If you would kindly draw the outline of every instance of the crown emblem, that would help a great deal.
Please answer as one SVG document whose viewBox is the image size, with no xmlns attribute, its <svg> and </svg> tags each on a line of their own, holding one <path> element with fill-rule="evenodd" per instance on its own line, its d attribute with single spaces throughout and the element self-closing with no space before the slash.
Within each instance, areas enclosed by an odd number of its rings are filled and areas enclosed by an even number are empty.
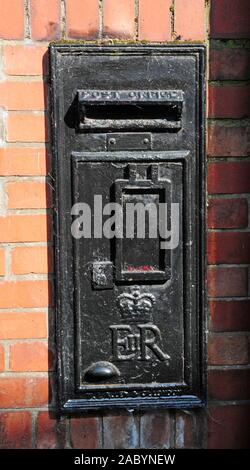
<svg viewBox="0 0 250 470">
<path fill-rule="evenodd" d="M 118 296 L 117 301 L 123 320 L 126 320 L 132 322 L 150 321 L 152 317 L 151 310 L 156 301 L 155 296 L 149 293 L 140 293 L 139 287 L 135 286 L 131 293 L 124 293 Z"/>
</svg>

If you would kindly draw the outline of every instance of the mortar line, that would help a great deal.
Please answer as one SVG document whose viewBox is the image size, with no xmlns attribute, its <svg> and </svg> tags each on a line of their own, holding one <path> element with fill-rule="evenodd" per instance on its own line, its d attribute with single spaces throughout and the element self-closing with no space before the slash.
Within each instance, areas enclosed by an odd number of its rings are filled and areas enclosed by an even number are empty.
<svg viewBox="0 0 250 470">
<path fill-rule="evenodd" d="M 243 336 L 241 337 L 248 336 L 249 338 L 250 334 L 250 331 L 224 331 L 226 332 L 220 331 L 210 331 L 209 334 L 209 336 L 219 337 L 220 336 L 226 337 L 231 336 Z M 220 365 L 219 363 L 218 365 Z M 221 365 L 223 365 L 222 363 Z"/>
<path fill-rule="evenodd" d="M 176 416 L 177 410 L 173 410 L 172 423 L 171 421 L 170 432 L 170 440 L 171 448 L 176 449 L 176 423 Z"/>
<path fill-rule="evenodd" d="M 52 247 L 54 246 L 53 241 L 30 241 L 26 241 L 22 242 L 1 242 L 0 245 L 3 248 L 17 248 L 36 247 Z"/>
<path fill-rule="evenodd" d="M 100 417 L 101 421 L 101 448 L 104 449 L 104 417 L 103 415 Z"/>
<path fill-rule="evenodd" d="M 12 408 L 8 407 L 4 408 L 0 408 L 0 414 L 3 413 L 10 412 L 17 413 L 21 411 L 23 412 L 24 411 L 33 413 L 33 412 L 48 411 L 49 408 L 47 407 L 42 406 L 38 408 L 39 407 L 30 408 L 32 407 L 22 406 L 21 406 L 19 407 Z"/>
<path fill-rule="evenodd" d="M 135 0 L 135 40 L 138 40 L 139 38 L 139 13 L 140 9 L 139 0 Z"/>
<path fill-rule="evenodd" d="M 142 448 L 142 423 L 143 411 L 141 414 L 139 411 L 138 418 L 138 444 L 139 448 Z"/>
<path fill-rule="evenodd" d="M 15 344 L 25 343 L 25 344 L 42 343 L 49 346 L 47 337 L 39 338 L 32 337 L 34 338 L 13 338 L 1 339 L 0 337 L 0 344 L 8 346 Z M 30 370 L 27 372 L 47 372 L 45 371 L 35 371 Z M 51 346 L 47 349 L 49 349 L 53 351 L 53 348 Z M 24 372 L 26 371 L 15 371 L 17 372 Z M 12 370 L 11 370 L 9 371 L 12 372 L 16 372 Z M 51 368 L 50 371 L 52 370 Z"/>
<path fill-rule="evenodd" d="M 236 400 L 223 400 L 213 399 L 215 400 L 209 399 L 208 402 L 209 405 L 224 406 L 228 406 L 233 405 L 231 406 L 244 405 L 248 405 L 250 404 L 250 400 L 240 400 L 242 399 Z M 208 409 L 209 411 L 209 406 Z"/>
<path fill-rule="evenodd" d="M 236 227 L 230 228 L 231 227 L 227 228 L 209 228 L 206 230 L 210 233 L 250 233 L 249 229 L 248 227 L 244 228 Z M 238 264 L 249 264 L 247 263 L 235 263 Z M 226 262 L 225 264 L 227 264 Z"/>
<path fill-rule="evenodd" d="M 66 38 L 66 7 L 65 0 L 61 0 L 61 5 L 60 3 L 61 9 L 61 38 L 64 39 Z"/>
<path fill-rule="evenodd" d="M 209 193 L 208 196 L 209 199 L 217 198 L 222 199 L 226 199 L 224 200 L 231 199 L 249 199 L 250 197 L 250 193 L 213 193 Z"/>
<path fill-rule="evenodd" d="M 5 274 L 5 281 L 6 281 L 10 280 L 12 276 L 11 263 L 11 252 L 12 250 L 10 246 L 8 244 L 5 248 L 5 260 L 6 266 L 5 264 L 6 269 Z"/>
<path fill-rule="evenodd" d="M 218 264 L 212 263 L 210 264 L 208 264 L 208 268 L 240 268 L 244 269 L 245 268 L 249 268 L 250 264 L 249 263 L 243 264 L 245 263 L 240 264 L 242 263 L 222 263 Z"/>
<path fill-rule="evenodd" d="M 250 40 L 248 39 L 236 39 L 228 38 L 220 39 L 210 38 L 211 48 L 219 50 L 226 49 L 231 49 L 231 50 L 239 48 L 244 50 L 245 49 L 249 49 L 250 47 Z"/>
<path fill-rule="evenodd" d="M 34 450 L 36 447 L 36 422 L 38 414 L 38 411 L 35 411 L 31 413 L 32 419 L 31 431 L 32 447 Z"/>
<path fill-rule="evenodd" d="M 30 2 L 29 0 L 25 0 L 24 5 L 24 21 L 25 37 L 26 41 L 28 38 L 28 40 L 31 39 L 31 30 L 30 21 L 31 17 L 30 12 Z"/>
<path fill-rule="evenodd" d="M 103 0 L 99 0 L 99 20 L 98 37 L 100 39 L 102 39 L 103 35 Z"/>
<path fill-rule="evenodd" d="M 208 371 L 212 370 L 219 371 L 230 370 L 250 370 L 250 364 L 242 364 L 236 365 L 232 364 L 228 365 L 229 364 L 225 365 L 208 365 Z"/>
<path fill-rule="evenodd" d="M 5 361 L 5 371 L 7 371 L 7 373 L 10 369 L 10 356 L 9 352 L 10 354 L 9 348 L 10 344 L 6 343 L 1 341 L 1 345 L 2 344 L 4 348 L 5 359 L 4 363 Z"/>
<path fill-rule="evenodd" d="M 43 313 L 46 315 L 52 311 L 54 311 L 54 309 L 53 308 L 39 307 L 16 307 L 10 308 L 12 307 L 8 307 L 6 308 L 0 308 L 0 314 L 9 314 L 33 313 Z"/>
<path fill-rule="evenodd" d="M 208 156 L 207 161 L 208 159 L 208 163 L 231 163 L 235 163 L 248 162 L 250 161 L 250 157 L 248 156 L 243 157 L 243 156 L 236 157 L 226 156 L 217 156 L 211 157 L 213 156 Z M 236 193 L 231 193 L 234 194 L 238 194 Z M 246 194 L 246 192 L 243 193 Z M 229 192 L 228 194 L 230 194 Z M 240 192 L 239 194 L 241 194 Z"/>
<path fill-rule="evenodd" d="M 212 296 L 208 296 L 208 301 L 234 301 L 232 302 L 241 301 L 249 301 L 250 299 L 250 297 L 248 296 L 233 296 L 235 297 L 229 296 L 218 296 L 216 297 Z"/>
<path fill-rule="evenodd" d="M 71 449 L 72 448 L 71 443 L 71 438 L 70 434 L 71 428 L 70 429 L 71 423 L 70 418 L 68 418 L 66 419 L 65 428 L 65 448 Z"/>
<path fill-rule="evenodd" d="M 175 27 L 175 0 L 172 0 L 170 8 L 170 12 L 171 30 L 171 40 L 175 40 L 176 36 Z"/>
</svg>

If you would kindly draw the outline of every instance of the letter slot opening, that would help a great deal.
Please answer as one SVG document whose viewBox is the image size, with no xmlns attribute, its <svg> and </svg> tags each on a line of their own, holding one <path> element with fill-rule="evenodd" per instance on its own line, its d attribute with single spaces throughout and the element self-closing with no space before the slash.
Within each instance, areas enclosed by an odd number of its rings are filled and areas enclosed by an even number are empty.
<svg viewBox="0 0 250 470">
<path fill-rule="evenodd" d="M 181 121 L 184 96 L 182 90 L 152 90 L 148 91 L 138 90 L 115 91 L 91 90 L 82 90 L 78 92 L 79 114 L 79 128 L 81 131 L 95 129 L 108 129 L 125 130 L 132 129 L 137 130 L 154 129 L 159 131 L 168 129 L 179 130 L 182 126 Z"/>
</svg>

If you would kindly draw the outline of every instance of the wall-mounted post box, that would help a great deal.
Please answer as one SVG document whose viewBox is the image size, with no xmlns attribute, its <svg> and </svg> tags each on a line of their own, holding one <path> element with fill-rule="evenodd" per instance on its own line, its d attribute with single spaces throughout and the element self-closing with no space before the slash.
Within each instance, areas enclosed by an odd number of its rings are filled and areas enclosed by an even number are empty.
<svg viewBox="0 0 250 470">
<path fill-rule="evenodd" d="M 74 412 L 99 408 L 200 407 L 205 399 L 204 240 L 205 185 L 204 180 L 204 108 L 205 98 L 203 46 L 139 46 L 58 45 L 51 45 L 52 119 L 55 199 L 56 311 L 59 393 L 61 410 Z"/>
</svg>

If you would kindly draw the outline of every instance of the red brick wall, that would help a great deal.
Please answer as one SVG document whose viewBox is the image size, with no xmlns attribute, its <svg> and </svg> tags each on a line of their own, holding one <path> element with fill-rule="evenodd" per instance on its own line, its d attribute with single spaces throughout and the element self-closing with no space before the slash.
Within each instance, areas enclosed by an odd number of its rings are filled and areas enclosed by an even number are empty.
<svg viewBox="0 0 250 470">
<path fill-rule="evenodd" d="M 173 447 L 177 448 L 210 447 L 243 447 L 249 444 L 249 383 L 250 379 L 249 352 L 250 303 L 248 288 L 250 253 L 249 220 L 250 165 L 249 156 L 249 57 L 249 0 L 63 0 L 0 0 L 0 67 L 0 368 L 0 448 L 28 448 L 83 447 L 98 448 Z M 50 136 L 47 120 L 49 106 L 48 85 L 47 45 L 49 41 L 62 38 L 79 39 L 116 38 L 155 41 L 207 41 L 207 29 L 210 28 L 208 127 L 208 228 L 208 284 L 210 323 L 209 346 L 209 403 L 206 411 L 164 411 L 135 414 L 116 414 L 67 419 L 57 417 L 53 412 L 56 395 L 53 333 L 48 342 L 48 322 L 51 333 L 54 325 L 52 284 L 53 280 L 50 163 Z"/>
<path fill-rule="evenodd" d="M 249 159 L 250 151 L 249 131 L 250 103 L 250 89 L 247 81 L 250 77 L 250 42 L 245 39 L 250 38 L 250 26 L 248 21 L 250 13 L 250 5 L 248 0 L 213 0 L 211 4 L 210 25 L 210 34 L 209 77 L 210 81 L 208 111 L 209 115 L 208 128 L 208 190 L 209 194 L 208 219 L 209 232 L 208 237 L 208 287 L 210 315 L 210 327 L 208 357 L 210 367 L 208 376 L 209 392 L 208 447 L 236 448 L 249 447 L 250 442 L 249 423 L 250 374 L 249 363 L 249 338 L 250 316 L 249 282 L 250 244 L 249 219 L 250 165 Z"/>
</svg>

